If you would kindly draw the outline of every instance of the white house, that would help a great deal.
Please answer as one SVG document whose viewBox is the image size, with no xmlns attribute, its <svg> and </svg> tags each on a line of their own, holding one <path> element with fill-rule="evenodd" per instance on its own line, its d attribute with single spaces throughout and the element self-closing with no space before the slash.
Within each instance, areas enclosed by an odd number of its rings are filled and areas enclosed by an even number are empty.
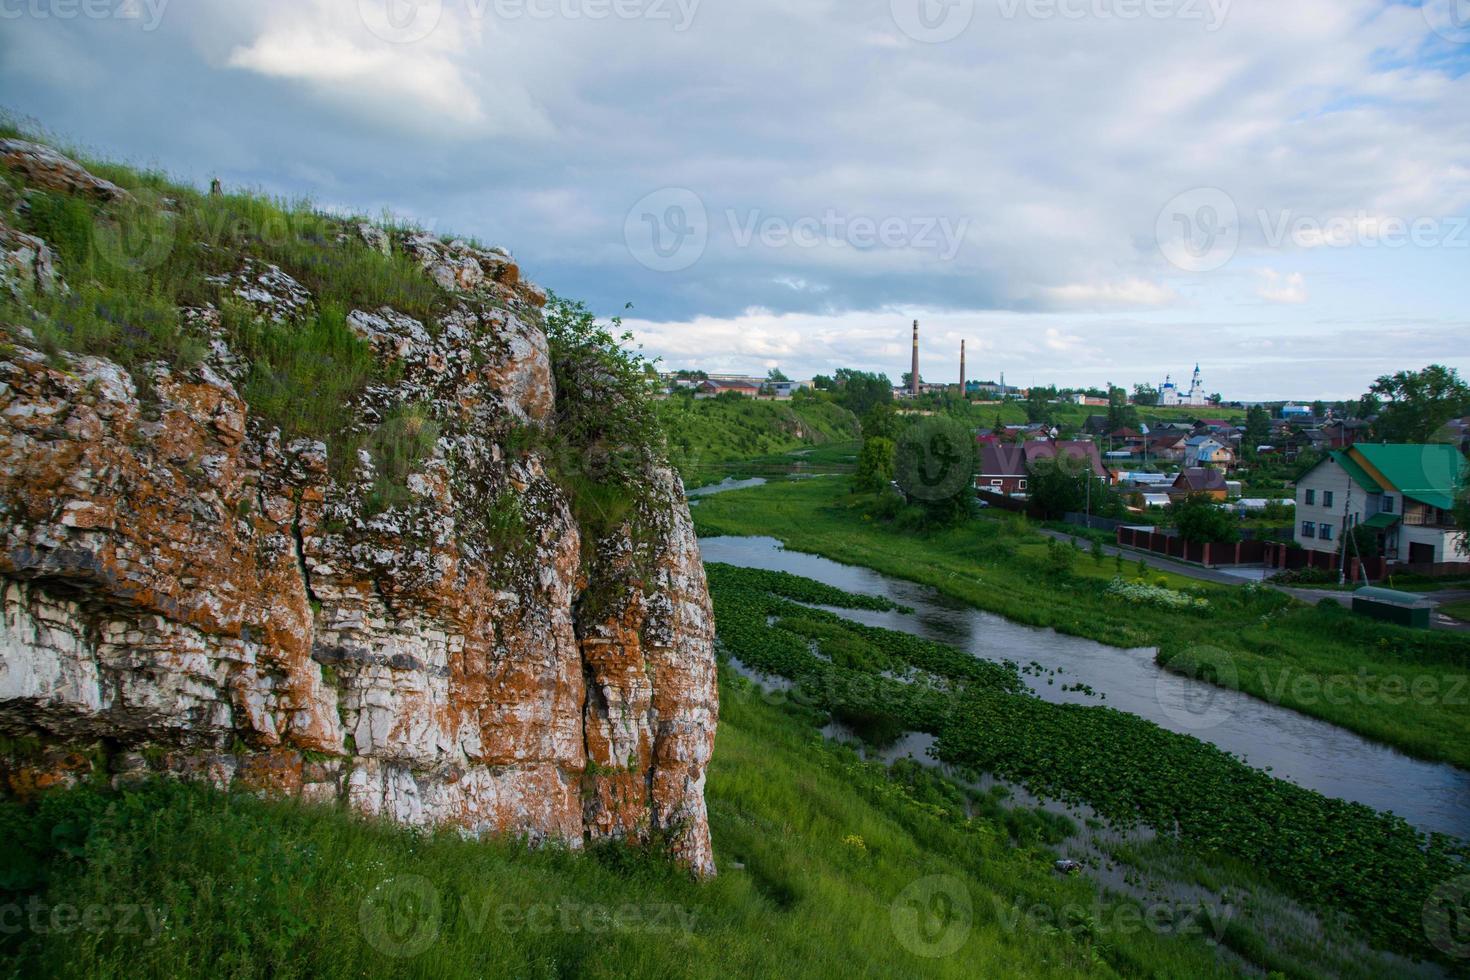
<svg viewBox="0 0 1470 980">
<path fill-rule="evenodd" d="M 1454 446 L 1439 444 L 1420 445 L 1364 443 L 1345 450 L 1335 450 L 1298 481 L 1296 502 L 1297 518 L 1295 541 L 1310 551 L 1339 552 L 1344 533 L 1360 524 L 1375 531 L 1381 555 L 1391 561 L 1413 564 L 1470 561 L 1458 548 L 1466 532 L 1453 526 L 1451 514 L 1455 493 L 1466 481 L 1466 462 Z"/>
</svg>

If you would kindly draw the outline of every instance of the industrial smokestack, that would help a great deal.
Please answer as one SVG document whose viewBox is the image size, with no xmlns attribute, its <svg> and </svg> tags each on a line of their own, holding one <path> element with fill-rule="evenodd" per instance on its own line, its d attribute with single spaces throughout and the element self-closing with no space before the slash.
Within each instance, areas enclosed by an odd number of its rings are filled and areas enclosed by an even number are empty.
<svg viewBox="0 0 1470 980">
<path fill-rule="evenodd" d="M 910 384 L 910 394 L 917 397 L 920 391 L 919 368 L 919 321 L 915 320 L 913 326 L 912 360 Z"/>
<path fill-rule="evenodd" d="M 960 357 L 960 396 L 965 398 L 967 381 L 966 362 L 965 342 L 962 338 Z"/>
</svg>

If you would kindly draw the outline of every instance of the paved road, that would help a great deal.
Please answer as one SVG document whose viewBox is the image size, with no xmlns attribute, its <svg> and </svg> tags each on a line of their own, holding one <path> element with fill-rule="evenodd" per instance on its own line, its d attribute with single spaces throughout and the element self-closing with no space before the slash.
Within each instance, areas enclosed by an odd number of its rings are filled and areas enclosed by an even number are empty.
<svg viewBox="0 0 1470 980">
<path fill-rule="evenodd" d="M 1470 632 L 1470 623 L 1449 616 L 1440 612 L 1436 609 L 1432 616 L 1432 620 L 1436 628 L 1465 632 Z M 1425 597 L 1439 605 L 1465 600 L 1470 600 L 1470 590 L 1444 590 Z"/>
<path fill-rule="evenodd" d="M 1149 552 L 1105 544 L 1102 549 L 1110 557 L 1121 552 L 1132 563 L 1142 558 L 1149 567 L 1216 584 L 1239 585 L 1249 580 L 1220 570 L 1180 562 Z M 1323 599 L 1331 599 L 1345 606 L 1351 603 L 1351 593 L 1333 590 L 1283 586 L 1273 586 L 1302 601 L 1314 604 Z M 1436 629 L 1470 633 L 1470 624 L 1441 613 L 1436 610 L 1432 613 L 1431 622 Z M 1470 590 L 1445 590 L 1437 593 L 1425 594 L 1425 598 L 1437 605 L 1470 598 Z M 1062 541 L 1070 541 L 1073 535 L 1048 529 L 1040 529 L 1041 533 Z"/>
</svg>

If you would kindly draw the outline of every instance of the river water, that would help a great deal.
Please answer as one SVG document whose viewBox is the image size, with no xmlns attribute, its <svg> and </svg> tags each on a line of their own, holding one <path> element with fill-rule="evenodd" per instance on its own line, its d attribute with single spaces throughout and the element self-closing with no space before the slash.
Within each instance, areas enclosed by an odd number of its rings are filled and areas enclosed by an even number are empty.
<svg viewBox="0 0 1470 980">
<path fill-rule="evenodd" d="M 953 600 L 930 588 L 815 556 L 785 550 L 777 539 L 762 537 L 714 537 L 700 540 L 705 561 L 794 573 L 854 593 L 882 596 L 913 609 L 914 613 L 830 610 L 853 621 L 916 635 L 955 646 L 987 660 L 1012 660 L 1022 667 L 1038 662 L 1044 670 L 1023 672 L 1022 678 L 1037 695 L 1051 702 L 1102 704 L 1143 717 L 1169 730 L 1193 735 L 1295 784 L 1335 797 L 1396 813 L 1424 831 L 1439 831 L 1470 840 L 1470 773 L 1446 764 L 1420 761 L 1341 728 L 1247 695 L 1170 673 L 1155 665 L 1153 648 L 1125 650 L 1039 628 L 1021 625 Z M 1094 694 L 1061 688 L 1087 684 Z"/>
<path fill-rule="evenodd" d="M 760 477 L 741 479 L 728 477 L 718 483 L 693 489 L 687 491 L 687 497 L 692 501 L 705 496 L 709 496 L 734 490 L 744 489 L 756 487 L 767 483 L 766 479 Z"/>
</svg>

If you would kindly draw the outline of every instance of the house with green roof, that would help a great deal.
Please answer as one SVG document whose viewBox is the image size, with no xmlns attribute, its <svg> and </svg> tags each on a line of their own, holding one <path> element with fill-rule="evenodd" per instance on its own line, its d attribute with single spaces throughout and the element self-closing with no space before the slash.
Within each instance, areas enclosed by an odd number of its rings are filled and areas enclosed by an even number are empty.
<svg viewBox="0 0 1470 980">
<path fill-rule="evenodd" d="M 1373 530 L 1382 556 L 1391 562 L 1416 564 L 1470 561 L 1458 547 L 1466 530 L 1454 527 L 1452 513 L 1455 497 L 1470 476 L 1470 468 L 1457 447 L 1447 444 L 1384 444 L 1362 443 L 1332 452 L 1298 481 L 1296 542 L 1306 550 L 1341 552 L 1343 535 L 1361 524 Z"/>
</svg>

